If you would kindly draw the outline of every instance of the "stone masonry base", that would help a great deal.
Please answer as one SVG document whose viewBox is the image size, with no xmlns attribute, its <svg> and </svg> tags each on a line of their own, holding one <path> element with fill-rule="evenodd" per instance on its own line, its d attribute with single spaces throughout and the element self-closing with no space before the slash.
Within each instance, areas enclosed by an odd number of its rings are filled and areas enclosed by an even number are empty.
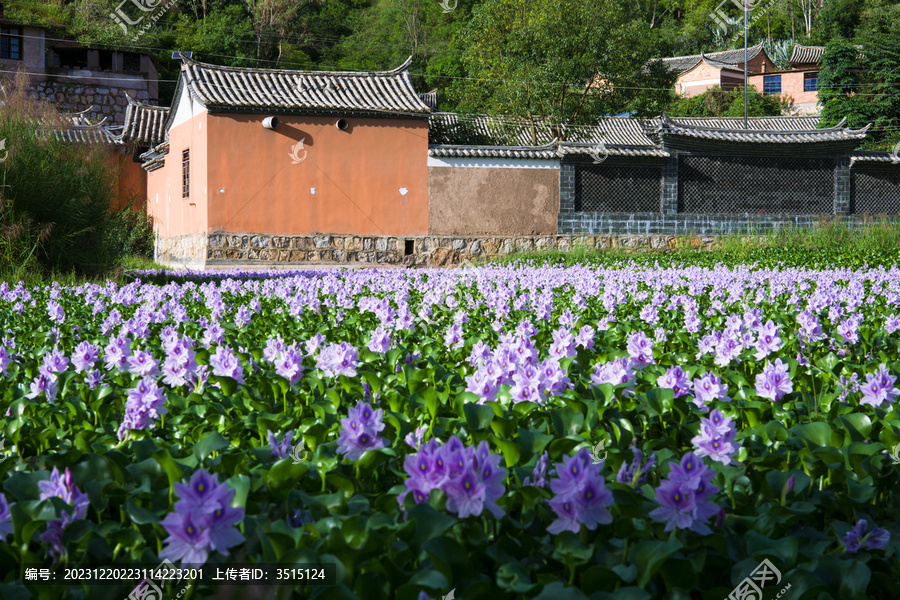
<svg viewBox="0 0 900 600">
<path fill-rule="evenodd" d="M 212 233 L 207 236 L 194 235 L 171 238 L 158 238 L 156 261 L 168 266 L 185 268 L 226 267 L 230 264 L 266 266 L 327 264 L 383 264 L 416 267 L 435 267 L 452 266 L 482 258 L 498 257 L 522 251 L 547 250 L 569 251 L 576 248 L 595 249 L 622 249 L 626 252 L 675 248 L 682 237 L 682 243 L 709 250 L 716 239 L 712 236 L 637 235 L 573 235 L 494 237 L 416 236 L 363 236 L 328 234 L 285 236 L 260 234 Z"/>
</svg>

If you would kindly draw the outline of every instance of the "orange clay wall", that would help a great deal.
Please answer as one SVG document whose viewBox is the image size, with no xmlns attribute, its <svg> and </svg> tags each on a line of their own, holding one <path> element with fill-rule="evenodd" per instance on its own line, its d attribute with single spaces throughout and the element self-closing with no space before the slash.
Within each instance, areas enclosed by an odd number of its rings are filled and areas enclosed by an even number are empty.
<svg viewBox="0 0 900 600">
<path fill-rule="evenodd" d="M 279 124 L 276 130 L 265 129 L 262 124 L 265 114 L 208 113 L 208 190 L 198 188 L 199 200 L 208 200 L 208 232 L 260 233 L 278 235 L 300 235 L 314 233 L 377 235 L 423 235 L 428 233 L 427 119 L 402 119 L 346 117 L 349 127 L 342 132 L 335 125 L 339 117 L 301 116 L 278 116 Z M 173 143 L 170 151 L 172 155 L 181 150 Z"/>
<path fill-rule="evenodd" d="M 132 210 L 142 213 L 146 204 L 147 182 L 147 173 L 141 166 L 141 162 L 135 162 L 130 155 L 125 154 L 116 149 L 114 153 L 118 176 L 118 196 L 114 204 L 115 210 L 120 210 L 126 207 L 132 199 Z"/>
<path fill-rule="evenodd" d="M 207 233 L 207 213 L 206 192 L 207 182 L 206 131 L 209 114 L 204 112 L 183 123 L 171 128 L 169 132 L 169 150 L 163 167 L 147 173 L 147 212 L 153 218 L 157 235 L 163 238 Z M 189 149 L 190 172 L 189 177 L 189 196 L 183 199 L 182 186 L 182 153 L 183 149 Z M 220 151 L 228 151 L 228 147 L 219 146 Z"/>
</svg>

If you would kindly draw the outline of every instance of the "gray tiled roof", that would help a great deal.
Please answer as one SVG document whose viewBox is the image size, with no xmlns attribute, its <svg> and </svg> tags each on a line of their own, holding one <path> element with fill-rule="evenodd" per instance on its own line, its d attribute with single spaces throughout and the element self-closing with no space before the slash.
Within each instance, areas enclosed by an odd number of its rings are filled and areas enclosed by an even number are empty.
<svg viewBox="0 0 900 600">
<path fill-rule="evenodd" d="M 799 130 L 798 129 L 772 128 L 742 129 L 738 128 L 706 127 L 690 124 L 677 122 L 663 115 L 653 133 L 657 135 L 676 135 L 702 139 L 735 142 L 774 143 L 810 143 L 855 140 L 863 140 L 871 124 L 862 129 L 854 130 L 844 127 L 844 120 L 832 128 Z"/>
<path fill-rule="evenodd" d="M 125 115 L 124 124 L 119 138 L 123 141 L 134 141 L 144 145 L 154 145 L 164 140 L 166 136 L 165 126 L 169 111 L 166 107 L 155 106 L 139 103 L 126 94 L 128 102 Z"/>
<path fill-rule="evenodd" d="M 534 147 L 535 137 L 538 144 L 550 144 L 555 138 L 567 142 L 577 142 L 596 144 L 602 141 L 608 145 L 641 146 L 652 146 L 653 142 L 646 135 L 640 120 L 623 117 L 602 118 L 592 125 L 552 125 L 542 121 L 531 122 L 517 117 L 482 115 L 458 115 L 454 113 L 435 113 L 429 119 L 429 140 L 432 144 Z"/>
<path fill-rule="evenodd" d="M 689 70 L 695 66 L 704 58 L 733 66 L 744 62 L 744 51 L 742 47 L 741 49 L 699 54 L 686 56 L 671 57 L 656 59 L 661 61 L 671 69 L 676 71 L 680 74 Z M 751 60 L 757 56 L 760 52 L 765 52 L 761 44 L 747 48 L 747 61 Z"/>
<path fill-rule="evenodd" d="M 432 157 L 496 158 L 539 159 L 557 159 L 557 143 L 555 139 L 551 143 L 540 146 L 491 146 L 469 145 L 439 145 L 429 147 L 428 155 Z"/>
<path fill-rule="evenodd" d="M 885 151 L 859 151 L 851 153 L 851 157 L 850 161 L 851 165 L 857 162 L 872 162 L 893 164 L 900 168 L 900 156 L 891 152 Z"/>
<path fill-rule="evenodd" d="M 713 66 L 720 68 L 720 69 L 737 70 L 743 71 L 742 66 L 740 69 L 734 64 L 713 59 L 706 55 L 704 55 L 701 60 Z"/>
<path fill-rule="evenodd" d="M 111 132 L 109 127 L 99 123 L 99 125 L 77 126 L 65 129 L 57 129 L 53 130 L 53 136 L 59 141 L 71 143 L 95 143 L 113 145 L 119 145 L 122 143 L 116 135 Z"/>
<path fill-rule="evenodd" d="M 413 87 L 408 70 L 412 58 L 393 70 L 381 72 L 343 72 L 286 70 L 230 67 L 201 63 L 182 55 L 180 86 L 186 84 L 191 94 L 210 110 L 292 113 L 303 112 L 386 113 L 404 115 L 423 115 L 431 112 L 431 108 L 421 100 Z"/>
<path fill-rule="evenodd" d="M 797 63 L 801 64 L 810 63 L 819 63 L 825 48 L 824 46 L 804 46 L 796 43 L 793 48 L 792 54 L 788 62 L 793 64 Z"/>
<path fill-rule="evenodd" d="M 647 157 L 669 157 L 668 152 L 656 146 L 636 147 L 615 146 L 604 143 L 603 147 L 598 147 L 598 144 L 591 144 L 567 142 L 563 142 L 558 145 L 557 154 L 561 157 L 567 155 L 581 155 L 606 154 L 610 156 Z"/>
<path fill-rule="evenodd" d="M 799 116 L 797 117 L 748 117 L 748 128 L 752 130 L 775 131 L 806 131 L 816 129 L 820 120 L 819 116 Z M 676 124 L 699 127 L 743 130 L 743 117 L 675 117 L 664 115 L 667 119 Z M 656 129 L 664 117 L 657 117 L 647 120 L 647 125 L 650 130 Z"/>
<path fill-rule="evenodd" d="M 437 110 L 437 90 L 436 88 L 428 92 L 418 94 L 419 98 L 430 108 L 433 110 Z"/>
</svg>

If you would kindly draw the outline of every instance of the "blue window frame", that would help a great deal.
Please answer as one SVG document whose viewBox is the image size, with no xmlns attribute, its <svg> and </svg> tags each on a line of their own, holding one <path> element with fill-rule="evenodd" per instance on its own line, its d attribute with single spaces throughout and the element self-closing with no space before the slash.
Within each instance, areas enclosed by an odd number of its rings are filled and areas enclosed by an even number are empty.
<svg viewBox="0 0 900 600">
<path fill-rule="evenodd" d="M 819 84 L 818 73 L 804 73 L 804 92 L 817 92 L 820 88 Z"/>
<path fill-rule="evenodd" d="M 763 94 L 781 94 L 781 75 L 771 75 L 769 76 L 764 76 Z"/>
<path fill-rule="evenodd" d="M 2 27 L 0 30 L 0 58 L 17 60 L 21 60 L 22 33 L 20 28 L 12 28 Z"/>
</svg>

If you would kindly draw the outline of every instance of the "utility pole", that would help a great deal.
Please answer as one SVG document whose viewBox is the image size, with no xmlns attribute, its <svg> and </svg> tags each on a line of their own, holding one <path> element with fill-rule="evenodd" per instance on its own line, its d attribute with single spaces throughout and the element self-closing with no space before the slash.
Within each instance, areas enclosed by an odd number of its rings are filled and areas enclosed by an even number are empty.
<svg viewBox="0 0 900 600">
<path fill-rule="evenodd" d="M 744 128 L 748 130 L 748 71 L 747 58 L 748 52 L 747 48 L 748 42 L 748 6 L 749 0 L 744 0 Z"/>
</svg>

